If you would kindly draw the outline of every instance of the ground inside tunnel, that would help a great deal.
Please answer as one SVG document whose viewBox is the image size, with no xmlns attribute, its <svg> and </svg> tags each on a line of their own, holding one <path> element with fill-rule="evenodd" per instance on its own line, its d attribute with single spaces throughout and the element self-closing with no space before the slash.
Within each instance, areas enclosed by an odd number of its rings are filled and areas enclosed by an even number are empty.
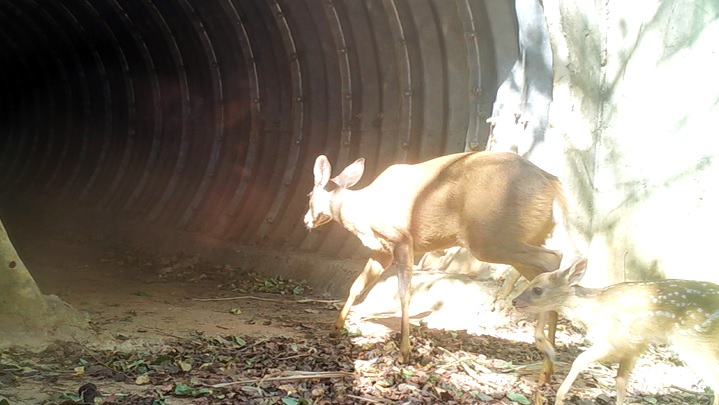
<svg viewBox="0 0 719 405">
<path fill-rule="evenodd" d="M 461 284 L 420 273 L 416 278 L 415 308 L 434 305 L 434 318 L 417 309 L 413 334 L 413 364 L 402 366 L 397 363 L 398 322 L 392 297 L 395 283 L 391 276 L 352 311 L 350 337 L 330 340 L 326 335 L 336 316 L 339 297 L 315 293 L 311 285 L 283 277 L 249 273 L 236 266 L 212 263 L 189 254 L 158 254 L 79 233 L 59 230 L 39 232 L 34 228 L 32 241 L 15 231 L 16 247 L 44 293 L 55 294 L 85 313 L 99 337 L 98 342 L 73 342 L 55 345 L 40 354 L 10 350 L 0 356 L 0 398 L 7 398 L 9 404 L 72 404 L 81 385 L 93 382 L 107 404 L 314 403 L 521 403 L 532 395 L 540 358 L 531 343 L 531 323 L 515 314 L 496 314 L 484 301 L 464 315 L 464 327 L 438 328 L 438 321 L 457 309 L 449 304 L 438 307 L 431 302 L 432 294 L 462 295 Z M 710 394 L 702 392 L 704 384 L 662 347 L 642 359 L 630 383 L 630 399 L 661 404 L 709 403 Z M 597 364 L 574 384 L 569 404 L 609 403 L 614 399 L 613 368 Z M 584 344 L 580 331 L 567 323 L 561 323 L 556 380 L 544 392 L 548 400 Z M 466 289 L 465 302 L 493 294 L 497 282 L 485 279 Z M 237 298 L 228 300 L 204 301 L 209 298 Z"/>
</svg>

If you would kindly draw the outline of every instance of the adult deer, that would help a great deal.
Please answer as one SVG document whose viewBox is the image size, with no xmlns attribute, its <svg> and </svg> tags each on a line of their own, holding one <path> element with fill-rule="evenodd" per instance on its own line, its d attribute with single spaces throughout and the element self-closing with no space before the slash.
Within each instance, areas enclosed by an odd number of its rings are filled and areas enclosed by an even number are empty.
<svg viewBox="0 0 719 405">
<path fill-rule="evenodd" d="M 697 370 L 714 391 L 713 405 L 719 405 L 719 286 L 708 282 L 685 280 L 665 280 L 653 282 L 626 282 L 612 285 L 605 288 L 584 288 L 578 285 L 585 272 L 587 264 L 586 259 L 580 259 L 567 268 L 539 275 L 513 301 L 515 308 L 523 312 L 558 311 L 586 326 L 593 345 L 576 358 L 566 378 L 557 391 L 555 405 L 563 405 L 567 393 L 578 374 L 592 363 L 610 359 L 620 361 L 616 377 L 617 405 L 624 405 L 626 398 L 626 389 L 630 374 L 639 357 L 645 352 L 650 344 L 671 344 L 687 364 Z"/>
<path fill-rule="evenodd" d="M 566 205 L 559 179 L 514 153 L 494 152 L 470 152 L 447 155 L 417 164 L 396 164 L 389 167 L 365 188 L 357 190 L 348 189 L 359 181 L 364 171 L 364 158 L 357 159 L 331 180 L 331 164 L 325 155 L 317 157 L 314 167 L 314 187 L 309 196 L 309 209 L 304 218 L 307 229 L 313 229 L 334 220 L 356 235 L 371 252 L 371 257 L 351 288 L 348 298 L 335 324 L 333 335 L 341 333 L 348 313 L 355 300 L 365 289 L 373 284 L 384 270 L 394 263 L 398 268 L 399 293 L 402 314 L 401 325 L 400 362 L 408 362 L 410 357 L 409 301 L 414 254 L 455 246 L 465 246 L 480 261 L 513 265 L 529 281 L 541 273 L 557 269 L 563 255 L 559 252 L 542 247 L 555 225 L 555 208 L 560 208 L 563 218 L 566 212 Z M 551 375 L 556 313 L 547 313 L 540 316 L 535 333 L 536 346 L 546 354 L 539 383 L 545 383 Z M 545 322 L 549 322 L 549 338 L 544 332 Z"/>
</svg>

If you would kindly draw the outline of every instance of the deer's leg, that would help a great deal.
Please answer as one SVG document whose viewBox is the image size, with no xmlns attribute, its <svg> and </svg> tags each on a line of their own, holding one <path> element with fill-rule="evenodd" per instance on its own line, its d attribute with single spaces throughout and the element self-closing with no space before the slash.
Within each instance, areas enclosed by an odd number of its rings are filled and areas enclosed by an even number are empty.
<svg viewBox="0 0 719 405">
<path fill-rule="evenodd" d="M 446 271 L 450 265 L 461 248 L 460 246 L 455 246 L 450 248 L 446 249 L 445 253 L 440 259 L 437 266 L 437 270 L 442 271 Z"/>
<path fill-rule="evenodd" d="M 514 288 L 515 285 L 519 279 L 522 275 L 517 270 L 512 268 L 507 276 L 501 288 L 498 292 L 495 298 L 495 303 L 504 300 L 506 300 Z"/>
<path fill-rule="evenodd" d="M 535 345 L 543 354 L 543 363 L 538 382 L 541 385 L 550 382 L 553 371 L 553 362 L 555 358 L 555 351 L 554 347 L 558 315 L 554 311 L 539 313 L 534 333 Z M 542 272 L 534 268 L 516 264 L 514 266 L 517 271 L 530 281 Z"/>
<path fill-rule="evenodd" d="M 542 353 L 552 361 L 555 357 L 555 352 L 553 342 L 549 338 L 545 332 L 545 327 L 549 320 L 549 312 L 544 312 L 539 314 L 537 320 L 534 331 L 535 345 Z"/>
<path fill-rule="evenodd" d="M 456 246 L 441 251 L 439 250 L 425 253 L 420 260 L 416 268 L 423 270 L 429 270 L 446 271 L 447 269 L 454 259 L 455 256 L 462 247 Z M 435 266 L 430 268 L 427 264 L 428 258 L 432 257 L 437 258 L 440 252 L 443 252 L 442 256 L 437 259 Z"/>
<path fill-rule="evenodd" d="M 534 334 L 536 347 L 543 353 L 543 359 L 542 366 L 538 380 L 538 385 L 541 386 L 549 383 L 554 372 L 555 351 L 554 347 L 558 314 L 553 311 L 540 313 L 535 328 Z M 512 263 L 513 267 L 523 276 L 530 281 L 543 271 L 551 271 L 558 268 L 562 256 L 560 252 L 551 251 L 543 248 L 528 245 L 531 249 L 539 254 L 538 258 L 543 259 L 533 262 L 528 262 Z M 541 392 L 538 389 L 535 393 L 534 403 L 539 405 L 544 403 Z M 556 265 L 554 269 L 538 266 L 553 266 Z M 527 256 L 521 255 L 516 256 L 522 258 Z M 545 333 L 545 325 L 547 328 L 547 333 Z M 561 404 L 558 399 L 557 404 Z"/>
<path fill-rule="evenodd" d="M 358 296 L 360 296 L 365 290 L 367 288 L 375 283 L 384 270 L 384 267 L 376 260 L 374 258 L 369 259 L 361 273 L 353 283 L 350 289 L 349 295 L 337 319 L 334 327 L 330 334 L 331 336 L 336 337 L 340 336 L 345 325 L 346 319 L 351 308 Z"/>
<path fill-rule="evenodd" d="M 621 359 L 619 365 L 616 378 L 616 384 L 617 396 L 616 405 L 622 405 L 625 403 L 626 399 L 627 388 L 629 377 L 636 363 L 638 356 L 629 356 Z"/>
<path fill-rule="evenodd" d="M 478 260 L 493 263 L 509 264 L 517 270 L 508 276 L 507 280 L 498 294 L 498 297 L 504 298 L 508 297 L 520 275 L 525 277 L 529 282 L 540 273 L 555 270 L 559 268 L 563 256 L 560 251 L 550 250 L 540 246 L 536 246 L 519 242 L 521 243 L 503 243 L 486 246 L 476 243 L 470 245 L 470 251 Z"/>
<path fill-rule="evenodd" d="M 430 257 L 436 254 L 436 252 L 428 252 L 424 253 L 417 265 L 417 269 L 421 269 L 419 270 L 425 269 L 426 265 L 426 261 L 428 260 L 428 257 Z"/>
<path fill-rule="evenodd" d="M 556 331 L 558 319 L 558 313 L 555 311 L 549 311 L 547 314 L 547 330 L 548 334 L 547 336 L 553 348 L 554 348 L 556 337 Z M 551 360 L 554 361 L 554 356 L 552 356 Z"/>
<path fill-rule="evenodd" d="M 538 383 L 541 385 L 550 382 L 553 371 L 553 363 L 556 357 L 554 344 L 555 340 L 557 319 L 557 313 L 553 311 L 545 312 L 540 314 L 537 321 L 534 334 L 535 340 L 535 345 L 543 354 L 543 363 Z M 547 326 L 547 332 L 545 335 L 545 326 Z"/>
<path fill-rule="evenodd" d="M 410 335 L 409 314 L 409 305 L 411 297 L 411 285 L 413 257 L 413 249 L 411 244 L 401 244 L 395 250 L 395 258 L 398 269 L 398 276 L 399 294 L 401 306 L 401 323 L 400 358 L 400 363 L 408 363 L 410 359 L 411 346 L 409 339 Z"/>
<path fill-rule="evenodd" d="M 550 382 L 554 371 L 555 351 L 554 346 L 557 317 L 557 313 L 553 311 L 545 312 L 539 314 L 535 328 L 534 334 L 536 347 L 543 353 L 543 361 L 538 380 L 538 387 Z M 534 397 L 534 405 L 541 405 L 545 403 L 541 390 L 536 390 Z M 545 332 L 545 325 L 549 324 L 549 337 Z"/>
<path fill-rule="evenodd" d="M 594 345 L 578 356 L 573 363 L 567 376 L 557 391 L 555 405 L 563 405 L 566 394 L 580 372 L 587 368 L 591 364 L 600 361 L 606 357 L 611 351 L 610 347 L 602 345 Z"/>
<path fill-rule="evenodd" d="M 477 259 L 490 262 L 510 264 L 523 276 L 530 281 L 541 273 L 556 270 L 560 265 L 562 258 L 561 252 L 525 243 L 499 240 L 492 245 L 483 245 L 480 240 L 470 242 L 470 250 Z M 550 381 L 553 370 L 554 346 L 557 318 L 557 312 L 551 312 L 540 315 L 535 330 L 535 344 L 544 354 L 543 366 L 539 379 L 540 386 Z M 545 324 L 548 326 L 549 336 L 544 333 Z"/>
</svg>

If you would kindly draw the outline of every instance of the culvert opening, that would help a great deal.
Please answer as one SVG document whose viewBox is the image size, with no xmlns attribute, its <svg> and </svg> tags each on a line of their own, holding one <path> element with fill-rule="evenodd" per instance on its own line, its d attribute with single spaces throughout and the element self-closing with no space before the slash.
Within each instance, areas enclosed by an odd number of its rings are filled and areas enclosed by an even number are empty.
<svg viewBox="0 0 719 405">
<path fill-rule="evenodd" d="M 0 63 L 0 133 L 0 214 L 11 232 L 29 242 L 49 228 L 80 232 L 164 252 L 187 251 L 214 259 L 240 261 L 248 256 L 281 257 L 290 264 L 296 255 L 317 255 L 324 258 L 358 260 L 366 254 L 356 238 L 335 224 L 308 233 L 302 222 L 312 181 L 312 165 L 317 154 L 326 154 L 337 168 L 362 156 L 368 160 L 362 187 L 391 163 L 420 161 L 444 154 L 485 148 L 490 130 L 486 120 L 504 105 L 517 105 L 515 97 L 537 93 L 524 71 L 538 78 L 547 67 L 535 63 L 545 50 L 535 43 L 547 35 L 537 28 L 542 7 L 531 2 L 517 10 L 511 1 L 300 1 L 71 1 L 47 5 L 27 0 L 10 0 L 0 5 L 0 42 L 5 55 Z M 294 272 L 324 281 L 335 276 L 297 266 L 273 264 L 262 270 Z M 332 283 L 344 291 L 349 281 L 344 275 Z"/>
</svg>

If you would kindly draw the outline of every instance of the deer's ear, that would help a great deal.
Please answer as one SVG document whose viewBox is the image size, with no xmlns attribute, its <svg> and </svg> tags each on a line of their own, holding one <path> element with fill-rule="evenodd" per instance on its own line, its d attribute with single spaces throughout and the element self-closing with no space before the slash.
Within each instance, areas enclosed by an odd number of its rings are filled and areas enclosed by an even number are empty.
<svg viewBox="0 0 719 405">
<path fill-rule="evenodd" d="M 339 175 L 332 179 L 336 183 L 341 187 L 346 188 L 352 187 L 354 185 L 360 180 L 364 172 L 365 166 L 365 158 L 360 158 L 345 168 Z"/>
<path fill-rule="evenodd" d="M 577 286 L 584 275 L 587 267 L 587 258 L 580 258 L 575 262 L 566 270 L 567 280 L 569 286 Z"/>
<path fill-rule="evenodd" d="M 313 170 L 314 176 L 314 188 L 323 187 L 328 183 L 331 175 L 331 165 L 328 159 L 325 155 L 321 155 L 316 158 Z"/>
</svg>

